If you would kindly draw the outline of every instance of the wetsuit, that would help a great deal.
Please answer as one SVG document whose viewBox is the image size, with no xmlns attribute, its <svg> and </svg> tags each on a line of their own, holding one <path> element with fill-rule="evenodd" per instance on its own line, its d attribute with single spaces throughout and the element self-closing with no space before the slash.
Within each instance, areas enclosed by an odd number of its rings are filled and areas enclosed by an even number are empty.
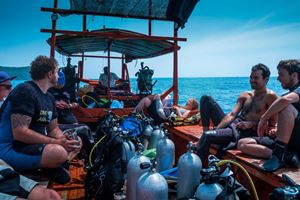
<svg viewBox="0 0 300 200">
<path fill-rule="evenodd" d="M 0 121 L 0 157 L 17 171 L 36 169 L 40 167 L 41 161 L 41 157 L 44 146 L 44 144 L 27 144 L 14 140 L 11 125 L 11 114 L 22 114 L 31 117 L 31 122 L 29 126 L 29 129 L 33 130 L 43 135 L 47 135 L 46 127 L 48 126 L 51 121 L 58 117 L 55 107 L 55 101 L 53 96 L 49 93 L 43 93 L 39 86 L 32 81 L 28 81 L 17 86 L 10 94 L 5 101 L 1 108 Z"/>
<path fill-rule="evenodd" d="M 236 142 L 240 139 L 246 137 L 252 137 L 257 135 L 256 130 L 253 130 L 252 128 L 244 130 L 239 130 L 236 128 L 236 124 L 244 120 L 242 115 L 246 113 L 243 113 L 235 119 L 232 123 L 225 128 L 221 129 L 210 130 L 203 133 L 200 139 L 198 146 L 198 154 L 202 161 L 206 158 L 209 153 L 209 149 L 212 144 L 219 146 L 219 150 L 218 155 L 221 156 L 224 150 L 235 147 Z M 214 126 L 218 125 L 221 121 L 225 115 L 220 106 L 216 103 L 212 97 L 207 96 L 203 96 L 200 101 L 200 107 L 202 122 L 203 126 L 209 126 L 210 118 L 213 122 Z"/>
<path fill-rule="evenodd" d="M 81 139 L 83 144 L 82 151 L 84 150 L 87 151 L 83 153 L 89 153 L 92 147 L 92 144 L 94 140 L 91 131 L 89 127 L 84 124 L 78 124 L 78 122 L 74 114 L 73 113 L 71 108 L 66 108 L 64 109 L 57 109 L 59 128 L 63 131 L 65 131 L 69 129 L 76 130 L 76 131 L 78 135 Z M 56 101 L 64 101 L 68 103 L 76 102 L 76 99 L 72 98 L 72 97 L 67 90 L 63 88 L 63 89 L 50 88 L 48 91 L 49 92 L 53 95 Z"/>
<path fill-rule="evenodd" d="M 72 112 L 72 109 L 70 108 L 66 108 L 62 109 L 57 109 L 58 117 L 58 123 L 63 124 L 71 124 L 78 123 L 77 119 L 76 118 Z M 61 89 L 51 88 L 47 91 L 49 92 L 53 95 L 56 101 L 63 101 L 69 104 L 70 103 L 76 102 L 76 99 L 71 99 L 71 95 L 64 89 Z"/>
<path fill-rule="evenodd" d="M 298 112 L 298 114 L 296 118 L 295 117 L 295 121 L 292 134 L 290 139 L 289 142 L 288 147 L 288 151 L 295 152 L 299 153 L 298 154 L 299 157 L 300 155 L 300 148 L 299 144 L 300 138 L 300 101 L 299 101 L 292 104 L 296 109 Z M 290 92 L 295 92 L 299 97 L 300 99 L 300 82 L 295 86 L 299 86 L 296 88 L 295 87 L 290 89 Z"/>
</svg>

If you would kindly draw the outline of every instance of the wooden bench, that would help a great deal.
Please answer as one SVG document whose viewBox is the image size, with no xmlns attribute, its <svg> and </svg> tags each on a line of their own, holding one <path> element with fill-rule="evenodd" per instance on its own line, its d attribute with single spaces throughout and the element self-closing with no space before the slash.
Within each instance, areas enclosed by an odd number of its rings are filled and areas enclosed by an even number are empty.
<svg viewBox="0 0 300 200">
<path fill-rule="evenodd" d="M 251 157 L 244 154 L 238 150 L 228 150 L 224 156 L 224 159 L 228 159 L 236 161 L 244 167 L 251 176 L 256 186 L 260 199 L 268 199 L 268 194 L 276 187 L 280 187 L 284 186 L 284 182 L 282 176 L 283 174 L 287 174 L 291 178 L 298 184 L 300 184 L 300 169 L 290 168 L 283 168 L 276 171 L 272 173 L 264 172 L 261 167 L 265 160 Z M 186 144 L 190 141 L 198 141 L 201 136 L 203 131 L 202 126 L 197 125 L 172 127 L 166 125 L 165 127 L 168 131 L 170 133 L 170 137 L 174 142 L 176 149 L 175 156 L 177 161 L 181 154 L 186 153 Z M 249 186 L 245 177 L 240 176 L 239 179 L 243 184 L 246 183 L 246 187 L 249 188 Z M 215 154 L 216 150 L 211 147 L 210 152 Z M 244 178 L 246 180 L 240 180 Z"/>
</svg>

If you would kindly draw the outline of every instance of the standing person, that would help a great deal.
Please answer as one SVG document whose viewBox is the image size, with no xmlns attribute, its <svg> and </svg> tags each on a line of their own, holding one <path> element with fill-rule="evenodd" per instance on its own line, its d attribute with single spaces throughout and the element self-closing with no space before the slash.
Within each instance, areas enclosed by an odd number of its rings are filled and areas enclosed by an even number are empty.
<svg viewBox="0 0 300 200">
<path fill-rule="evenodd" d="M 282 88 L 289 90 L 289 93 L 277 99 L 262 116 L 258 125 L 258 135 L 262 137 L 266 129 L 268 120 L 274 115 L 278 114 L 277 136 L 274 149 L 271 158 L 266 161 L 263 165 L 263 169 L 270 172 L 275 171 L 280 168 L 285 166 L 287 159 L 288 152 L 292 152 L 299 156 L 300 154 L 300 149 L 299 145 L 300 137 L 300 81 L 299 77 L 300 75 L 300 64 L 299 60 L 283 60 L 279 62 L 277 67 L 278 71 L 278 79 L 281 84 Z"/>
<path fill-rule="evenodd" d="M 59 183 L 65 183 L 69 181 L 70 177 L 67 170 L 62 166 L 68 162 L 68 154 L 79 150 L 80 146 L 77 141 L 64 135 L 57 125 L 57 113 L 55 107 L 54 97 L 46 91 L 56 85 L 58 77 L 58 65 L 56 59 L 51 59 L 45 56 L 39 56 L 31 63 L 30 72 L 32 80 L 18 85 L 11 93 L 1 107 L 0 124 L 0 157 L 17 171 L 34 170 L 32 169 L 44 168 L 46 172 L 50 175 L 53 180 Z"/>
<path fill-rule="evenodd" d="M 277 97 L 273 91 L 267 89 L 266 86 L 269 79 L 270 73 L 268 67 L 262 64 L 258 64 L 252 67 L 250 78 L 250 85 L 253 90 L 251 91 L 242 92 L 239 97 L 233 109 L 230 113 L 225 116 L 218 116 L 221 120 L 217 126 L 214 130 L 205 131 L 202 135 L 197 145 L 198 147 L 198 154 L 203 161 L 209 153 L 209 149 L 211 144 L 216 144 L 222 147 L 221 148 L 227 147 L 233 142 L 234 146 L 240 138 L 252 136 L 256 136 L 256 129 L 261 116 L 274 101 Z M 219 106 L 215 103 L 208 109 L 219 111 L 216 113 L 210 113 L 213 114 L 218 114 L 222 113 Z M 276 122 L 274 115 L 269 121 L 269 126 L 274 126 Z M 207 115 L 207 113 L 201 113 L 201 116 Z M 200 103 L 200 110 L 202 105 Z"/>
<path fill-rule="evenodd" d="M 16 76 L 11 77 L 4 71 L 0 71 L 0 106 L 2 105 L 4 101 L 11 91 L 12 87 L 12 85 L 10 81 L 16 78 Z"/>
</svg>

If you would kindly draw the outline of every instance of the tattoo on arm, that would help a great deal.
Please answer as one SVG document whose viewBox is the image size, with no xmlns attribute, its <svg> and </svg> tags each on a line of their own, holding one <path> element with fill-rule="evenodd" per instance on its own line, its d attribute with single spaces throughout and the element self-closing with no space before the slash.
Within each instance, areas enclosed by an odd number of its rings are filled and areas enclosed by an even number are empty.
<svg viewBox="0 0 300 200">
<path fill-rule="evenodd" d="M 20 114 L 12 114 L 11 117 L 11 121 L 12 127 L 13 129 L 21 127 L 29 127 L 29 126 L 31 122 L 32 118 L 28 116 Z"/>
</svg>

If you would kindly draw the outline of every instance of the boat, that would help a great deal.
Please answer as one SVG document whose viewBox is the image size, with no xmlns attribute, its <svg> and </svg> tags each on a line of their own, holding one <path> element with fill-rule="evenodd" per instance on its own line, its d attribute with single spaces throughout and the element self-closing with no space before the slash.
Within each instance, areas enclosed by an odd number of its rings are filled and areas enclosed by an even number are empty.
<svg viewBox="0 0 300 200">
<path fill-rule="evenodd" d="M 163 93 L 163 97 L 171 93 L 173 96 L 173 105 L 178 105 L 178 51 L 180 48 L 177 42 L 183 42 L 188 39 L 178 37 L 179 28 L 184 26 L 198 0 L 169 1 L 147 0 L 132 1 L 134 0 L 91 1 L 81 0 L 71 0 L 71 9 L 62 9 L 58 8 L 58 0 L 54 0 L 53 8 L 41 8 L 41 11 L 48 12 L 52 12 L 52 29 L 41 29 L 41 32 L 52 34 L 47 42 L 50 44 L 50 57 L 55 57 L 55 50 L 63 55 L 70 57 L 78 57 L 82 59 L 78 64 L 78 79 L 94 88 L 98 85 L 98 81 L 90 80 L 83 76 L 85 58 L 102 58 L 107 59 L 108 67 L 108 72 L 110 72 L 110 59 L 121 59 L 122 79 L 129 81 L 129 76 L 126 62 L 138 59 L 151 58 L 169 53 L 173 53 L 173 85 Z M 276 173 L 270 174 L 266 174 L 259 170 L 260 160 L 248 158 L 234 151 L 231 151 L 226 154 L 227 158 L 235 160 L 243 165 L 248 171 L 255 182 L 258 194 L 261 199 L 267 199 L 270 192 L 276 187 L 282 187 L 284 183 L 281 177 L 283 173 L 288 173 L 298 184 L 300 183 L 299 170 L 284 169 Z M 87 26 L 87 15 L 117 17 L 144 20 L 148 23 L 148 34 L 143 34 L 131 31 L 109 28 L 90 31 Z M 176 146 L 176 159 L 185 152 L 186 145 L 188 141 L 197 141 L 201 135 L 202 129 L 201 124 L 190 126 L 184 126 L 172 127 L 165 123 L 165 127 L 171 134 L 171 138 L 174 142 Z M 52 184 L 49 186 L 59 192 L 66 199 L 84 199 L 83 178 L 85 174 L 82 166 L 75 162 L 71 168 L 72 175 L 77 181 L 76 183 L 72 182 L 63 186 Z M 74 109 L 74 113 L 77 117 L 79 122 L 93 126 L 106 114 L 105 110 L 110 110 L 120 116 L 126 115 L 132 112 L 134 104 L 131 104 L 127 107 L 117 109 L 105 108 L 85 108 L 81 107 Z M 67 16 L 73 14 L 82 15 L 82 31 L 64 30 L 60 30 L 56 28 L 58 14 Z M 130 90 L 122 91 L 114 91 L 108 87 L 104 94 L 100 95 L 101 98 L 105 97 L 109 100 L 116 100 L 125 101 L 124 105 L 127 105 L 126 101 L 137 102 L 144 96 L 141 94 L 132 94 Z M 160 36 L 154 36 L 152 33 L 152 22 L 156 20 L 167 21 L 174 24 L 173 33 L 172 37 Z M 91 55 L 87 53 L 96 51 L 106 51 L 108 55 L 104 56 Z M 239 174 L 238 179 L 241 183 L 246 184 L 245 177 Z M 121 56 L 111 56 L 111 52 L 117 52 Z M 245 186 L 250 189 L 249 185 Z"/>
<path fill-rule="evenodd" d="M 170 53 L 173 53 L 173 85 L 161 95 L 164 97 L 173 92 L 173 104 L 177 106 L 178 100 L 178 50 L 180 49 L 178 42 L 186 41 L 186 38 L 182 38 L 178 37 L 178 31 L 180 27 L 183 27 L 196 4 L 198 0 L 177 2 L 178 1 L 158 1 L 154 0 L 146 1 L 115 1 L 109 3 L 105 2 L 75 1 L 70 1 L 71 9 L 62 9 L 58 8 L 58 1 L 54 0 L 54 4 L 53 8 L 41 8 L 41 11 L 52 12 L 52 29 L 41 29 L 41 32 L 47 33 L 51 33 L 51 37 L 46 41 L 51 45 L 50 53 L 50 57 L 55 57 L 55 51 L 70 58 L 79 56 L 82 60 L 78 62 L 78 67 L 77 78 L 82 82 L 86 83 L 94 88 L 98 85 L 98 81 L 90 80 L 83 77 L 84 64 L 86 58 L 100 58 L 107 59 L 108 73 L 109 74 L 111 67 L 111 59 L 117 59 L 121 60 L 122 76 L 122 80 L 129 81 L 129 76 L 126 62 L 127 63 L 133 60 L 156 57 Z M 90 31 L 87 26 L 87 15 L 118 17 L 126 18 L 141 19 L 148 23 L 148 34 L 143 34 L 131 31 L 108 28 Z M 101 97 L 110 100 L 119 100 L 124 101 L 124 109 L 113 109 L 112 111 L 120 115 L 128 114 L 136 104 L 145 95 L 130 93 L 130 82 L 128 91 L 115 91 L 107 87 L 107 92 Z M 58 14 L 63 16 L 73 14 L 83 15 L 82 26 L 82 31 L 64 30 L 60 30 L 56 28 Z M 88 109 L 80 107 L 74 111 L 80 123 L 96 123 L 103 114 L 103 108 Z M 154 20 L 158 20 L 167 21 L 174 24 L 173 36 L 169 37 L 161 36 L 156 36 L 152 34 L 152 24 Z M 98 52 L 103 51 L 107 52 L 105 56 L 90 55 L 89 52 Z M 111 56 L 111 52 L 116 52 L 120 56 Z M 129 106 L 129 102 L 135 102 Z M 110 78 L 108 75 L 108 82 Z"/>
</svg>

